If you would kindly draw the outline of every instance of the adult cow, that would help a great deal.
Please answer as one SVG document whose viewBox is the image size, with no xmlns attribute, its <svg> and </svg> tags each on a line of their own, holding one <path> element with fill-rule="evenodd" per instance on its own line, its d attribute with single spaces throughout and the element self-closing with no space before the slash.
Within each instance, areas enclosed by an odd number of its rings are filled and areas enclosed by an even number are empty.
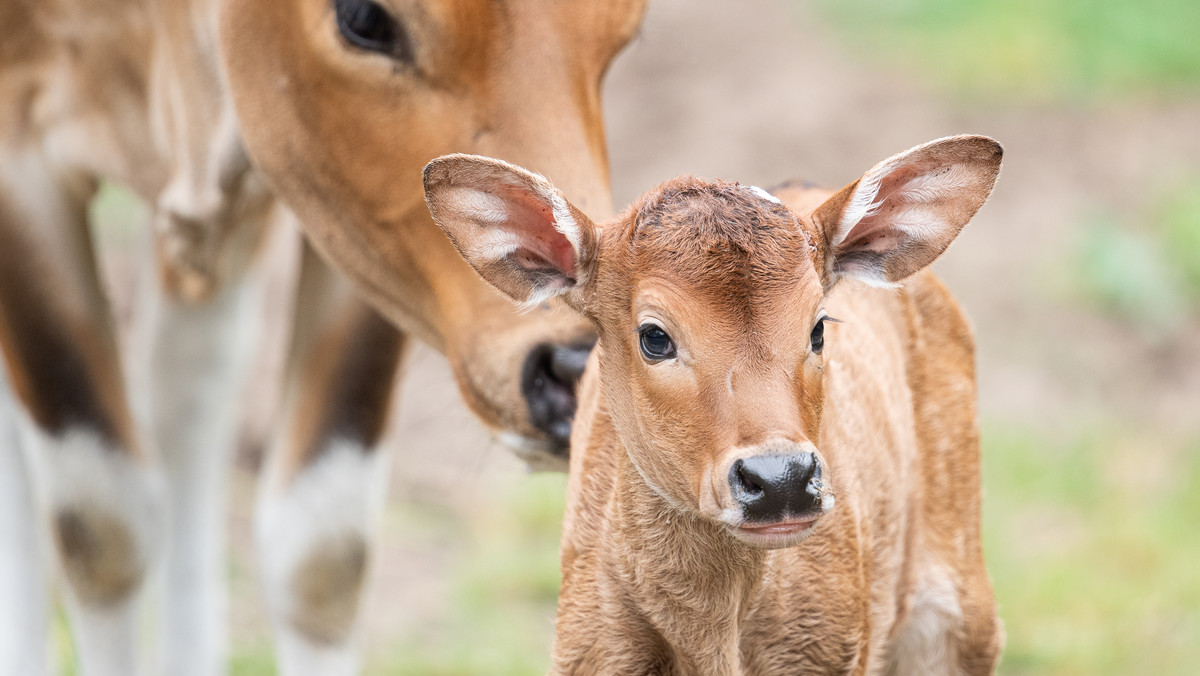
<svg viewBox="0 0 1200 676">
<path fill-rule="evenodd" d="M 149 570 L 165 557 L 164 670 L 173 675 L 220 673 L 225 655 L 222 512 L 225 465 L 232 442 L 234 397 L 258 305 L 245 273 L 266 227 L 295 213 L 318 253 L 304 248 L 283 418 L 271 449 L 258 517 L 260 556 L 284 673 L 352 673 L 358 668 L 353 643 L 381 469 L 377 452 L 392 383 L 410 334 L 446 353 L 470 408 L 535 461 L 561 461 L 574 401 L 570 386 L 590 334 L 572 314 L 550 307 L 519 315 L 467 267 L 433 225 L 422 202 L 420 168 L 432 156 L 460 150 L 503 156 L 552 176 L 576 204 L 603 218 L 611 211 L 599 94 L 605 68 L 640 23 L 643 2 L 520 0 L 386 0 L 158 0 L 11 0 L 0 5 L 0 340 L 16 405 L 12 419 L 0 418 L 0 625 L 0 673 L 45 674 L 46 601 L 37 544 L 42 525 L 62 574 L 82 672 L 90 676 L 137 673 L 136 599 Z M 124 184 L 153 206 L 157 290 L 144 294 L 153 337 L 132 383 L 125 377 L 88 233 L 87 207 L 101 180 Z M 350 275 L 354 288 L 324 264 L 326 259 Z"/>
</svg>

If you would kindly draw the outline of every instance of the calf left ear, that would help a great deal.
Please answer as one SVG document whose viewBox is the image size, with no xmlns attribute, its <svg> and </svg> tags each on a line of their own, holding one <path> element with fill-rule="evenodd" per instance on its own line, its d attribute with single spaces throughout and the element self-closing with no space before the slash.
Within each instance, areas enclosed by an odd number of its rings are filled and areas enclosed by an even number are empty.
<svg viewBox="0 0 1200 676">
<path fill-rule="evenodd" d="M 874 286 L 892 286 L 932 263 L 949 245 L 990 195 L 1001 166 L 1002 148 L 993 138 L 965 135 L 934 140 L 883 161 L 823 203 L 813 213 L 813 219 L 824 238 L 827 287 L 843 276 L 852 277 Z"/>
<path fill-rule="evenodd" d="M 459 252 L 484 279 L 526 308 L 532 308 L 551 297 L 578 289 L 587 282 L 594 264 L 597 238 L 595 226 L 544 177 L 503 161 L 482 156 L 455 154 L 437 158 L 425 167 L 423 176 L 427 203 L 435 222 L 449 237 Z"/>
</svg>

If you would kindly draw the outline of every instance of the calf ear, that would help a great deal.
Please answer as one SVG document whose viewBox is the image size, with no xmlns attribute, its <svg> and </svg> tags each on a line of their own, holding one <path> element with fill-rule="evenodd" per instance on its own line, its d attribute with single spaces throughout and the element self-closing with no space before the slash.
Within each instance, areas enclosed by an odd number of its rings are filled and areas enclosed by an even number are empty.
<svg viewBox="0 0 1200 676">
<path fill-rule="evenodd" d="M 827 287 L 843 276 L 852 277 L 875 286 L 892 286 L 932 263 L 948 246 L 988 198 L 1000 169 L 1003 148 L 989 137 L 964 135 L 931 141 L 885 160 L 816 208 L 812 217 L 824 237 Z"/>
<path fill-rule="evenodd" d="M 595 260 L 596 227 L 544 177 L 503 161 L 480 156 L 456 154 L 439 157 L 426 166 L 423 173 L 426 201 L 436 223 L 449 237 L 459 252 L 484 279 L 528 309 L 554 296 L 575 290 L 587 283 Z"/>
</svg>

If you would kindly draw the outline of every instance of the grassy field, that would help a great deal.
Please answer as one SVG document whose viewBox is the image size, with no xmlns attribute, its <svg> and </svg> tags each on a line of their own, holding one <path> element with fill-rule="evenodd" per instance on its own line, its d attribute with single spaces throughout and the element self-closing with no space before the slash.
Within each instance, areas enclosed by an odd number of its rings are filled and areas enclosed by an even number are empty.
<svg viewBox="0 0 1200 676">
<path fill-rule="evenodd" d="M 1140 96 L 1193 96 L 1200 91 L 1200 45 L 1195 28 L 1200 25 L 1200 3 L 1184 0 L 1026 0 L 818 0 L 837 31 L 855 49 L 919 75 L 955 95 L 971 99 L 1030 99 L 1053 101 Z"/>
</svg>

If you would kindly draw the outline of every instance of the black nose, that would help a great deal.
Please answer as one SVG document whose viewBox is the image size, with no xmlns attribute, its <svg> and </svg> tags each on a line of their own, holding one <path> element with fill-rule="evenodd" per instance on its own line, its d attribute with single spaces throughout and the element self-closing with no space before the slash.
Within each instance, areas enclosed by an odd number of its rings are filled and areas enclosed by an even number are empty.
<svg viewBox="0 0 1200 676">
<path fill-rule="evenodd" d="M 593 342 L 568 345 L 541 344 L 532 350 L 526 360 L 522 384 L 522 392 L 526 400 L 532 424 L 545 433 L 555 448 L 555 452 L 565 456 L 568 448 L 572 422 L 576 408 L 575 388 L 584 370 Z"/>
<path fill-rule="evenodd" d="M 821 467 L 819 462 L 812 452 L 790 455 L 759 455 L 737 460 L 730 469 L 729 480 L 733 497 L 741 505 L 745 519 L 750 522 L 777 522 L 789 517 L 800 517 L 813 515 L 820 510 Z"/>
</svg>

